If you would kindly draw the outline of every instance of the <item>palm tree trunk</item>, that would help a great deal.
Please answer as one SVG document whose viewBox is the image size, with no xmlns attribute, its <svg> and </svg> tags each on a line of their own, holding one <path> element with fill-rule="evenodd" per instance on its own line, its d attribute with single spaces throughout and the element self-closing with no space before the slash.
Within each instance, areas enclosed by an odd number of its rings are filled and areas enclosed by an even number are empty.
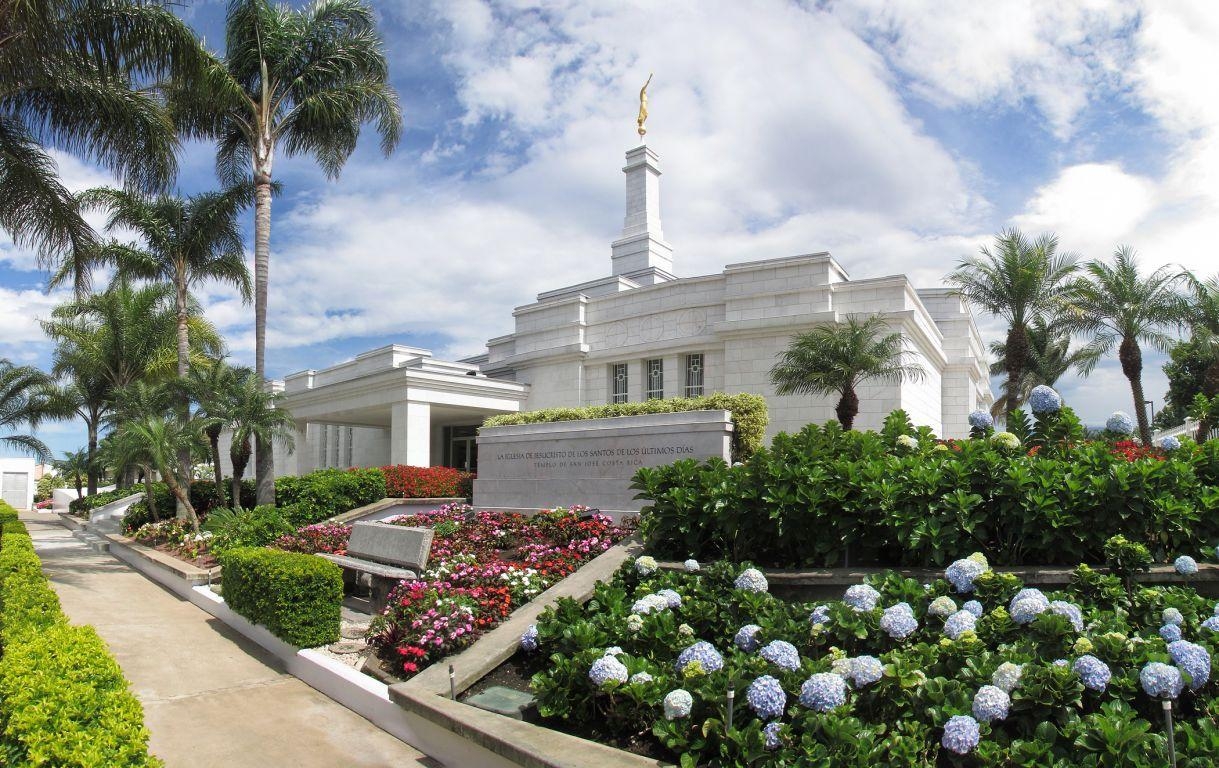
<svg viewBox="0 0 1219 768">
<path fill-rule="evenodd" d="M 230 450 L 230 457 L 233 467 L 232 483 L 233 503 L 233 509 L 240 509 L 241 484 L 251 451 L 250 442 L 247 438 L 239 446 L 235 441 Z"/>
<path fill-rule="evenodd" d="M 1209 364 L 1204 375 L 1202 385 L 1202 394 L 1209 399 L 1214 398 L 1219 392 L 1219 357 Z M 1195 439 L 1200 443 L 1206 440 L 1214 426 L 1214 420 L 1205 414 L 1200 420 Z"/>
<path fill-rule="evenodd" d="M 96 494 L 98 485 L 98 471 L 96 465 L 96 455 L 98 447 L 98 418 L 92 418 L 87 423 L 88 438 L 87 447 L 87 455 L 88 465 L 86 470 L 87 474 L 87 487 L 89 495 Z"/>
<path fill-rule="evenodd" d="M 223 479 L 219 446 L 219 438 L 221 429 L 218 425 L 212 427 L 208 427 L 206 431 L 210 446 L 214 475 L 214 479 L 220 503 L 223 504 L 225 499 L 225 488 Z M 236 506 L 236 500 L 234 500 L 231 506 Z"/>
<path fill-rule="evenodd" d="M 261 162 L 257 162 L 254 176 L 256 192 L 255 207 L 255 291 L 256 373 L 260 381 L 266 382 L 265 353 L 269 271 L 269 249 L 271 218 L 271 154 L 274 146 L 260 141 Z M 270 442 L 257 438 L 255 448 L 255 467 L 257 487 L 257 504 L 274 504 L 274 461 Z"/>
<path fill-rule="evenodd" d="M 838 420 L 844 430 L 851 430 L 853 427 L 853 422 L 859 410 L 859 400 L 853 385 L 848 384 L 843 390 L 839 401 L 836 407 L 836 412 Z"/>
<path fill-rule="evenodd" d="M 1119 349 L 1119 359 L 1121 363 L 1123 372 L 1130 383 L 1133 397 L 1140 438 L 1145 446 L 1151 446 L 1151 432 L 1144 403 L 1145 397 L 1141 379 L 1142 364 L 1141 349 L 1135 340 L 1130 337 L 1124 337 Z"/>
<path fill-rule="evenodd" d="M 1009 329 L 1005 344 L 1005 355 L 1007 378 L 1007 389 L 1008 399 L 1006 404 L 1004 416 L 1005 424 L 1010 420 L 1011 415 L 1020 405 L 1019 399 L 1020 385 L 1026 367 L 1029 348 L 1027 330 L 1023 324 L 1014 323 Z"/>
<path fill-rule="evenodd" d="M 145 492 L 145 501 L 154 522 L 159 522 L 160 519 L 153 491 L 151 475 L 152 471 L 150 466 L 145 465 L 143 469 Z"/>
<path fill-rule="evenodd" d="M 180 383 L 189 373 L 188 291 L 184 275 L 179 275 L 176 282 L 177 326 L 177 370 Z M 179 449 L 178 464 L 182 472 L 179 482 L 189 488 L 191 483 L 192 465 L 189 445 Z M 185 429 L 190 417 L 190 396 L 183 386 L 179 401 L 179 417 Z M 185 510 L 179 506 L 178 516 L 183 517 Z"/>
<path fill-rule="evenodd" d="M 197 535 L 200 529 L 198 516 L 190 502 L 188 495 L 177 481 L 172 472 L 165 473 L 165 479 L 171 492 L 177 500 L 179 505 L 186 510 L 186 519 L 190 522 L 193 532 Z"/>
</svg>

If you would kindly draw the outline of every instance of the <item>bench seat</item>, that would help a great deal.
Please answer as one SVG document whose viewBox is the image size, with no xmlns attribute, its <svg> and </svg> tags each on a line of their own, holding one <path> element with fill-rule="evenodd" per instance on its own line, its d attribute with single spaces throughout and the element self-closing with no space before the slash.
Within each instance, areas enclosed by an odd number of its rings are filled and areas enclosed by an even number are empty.
<svg viewBox="0 0 1219 768">
<path fill-rule="evenodd" d="M 322 557 L 342 567 L 366 573 L 383 578 L 399 580 L 412 580 L 417 578 L 417 573 L 412 570 L 347 556 L 324 553 L 317 553 Z"/>
</svg>

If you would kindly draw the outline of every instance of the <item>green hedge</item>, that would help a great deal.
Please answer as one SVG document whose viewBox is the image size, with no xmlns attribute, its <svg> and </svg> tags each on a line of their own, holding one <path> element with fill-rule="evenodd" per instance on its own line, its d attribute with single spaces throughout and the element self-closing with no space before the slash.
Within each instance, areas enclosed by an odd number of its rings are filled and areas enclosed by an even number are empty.
<svg viewBox="0 0 1219 768">
<path fill-rule="evenodd" d="M 209 480 L 196 480 L 191 483 L 190 494 L 191 502 L 199 515 L 206 516 L 212 509 L 229 507 L 230 483 L 225 483 L 226 494 L 223 499 L 219 496 L 214 482 Z M 128 488 L 105 492 L 72 500 L 69 505 L 69 509 L 72 514 L 86 517 L 90 511 L 104 505 L 137 493 L 143 493 L 145 489 L 142 482 Z M 157 506 L 158 512 L 162 518 L 173 517 L 176 509 L 176 500 L 164 482 L 153 482 L 152 487 Z M 243 483 L 241 494 L 242 507 L 249 508 L 255 505 L 255 486 L 252 480 Z M 151 516 L 144 507 L 139 510 L 129 510 L 129 516 L 133 511 L 144 516 L 140 524 L 151 521 Z"/>
<path fill-rule="evenodd" d="M 140 702 L 131 694 L 120 669 L 93 628 L 69 625 L 45 576 L 26 530 L 11 507 L 0 502 L 0 640 L 4 647 L 0 660 L 0 765 L 79 766 L 162 766 L 161 762 L 147 753 L 148 735 Z"/>
<path fill-rule="evenodd" d="M 290 523 L 299 527 L 322 521 L 339 514 L 386 498 L 386 481 L 384 473 L 378 468 L 364 469 L 321 469 L 302 476 L 287 476 L 278 478 L 275 483 L 276 503 Z"/>
<path fill-rule="evenodd" d="M 744 460 L 762 447 L 768 419 L 767 403 L 762 396 L 750 394 L 728 394 L 717 392 L 702 397 L 657 399 L 643 401 L 574 408 L 555 408 L 489 417 L 482 426 L 490 427 L 553 422 L 704 410 L 725 410 L 731 413 L 734 426 L 732 453 L 735 460 Z"/>
<path fill-rule="evenodd" d="M 238 547 L 221 553 L 219 559 L 223 568 L 223 596 L 230 608 L 252 622 L 264 626 L 281 639 L 297 647 L 315 647 L 339 640 L 341 602 L 344 595 L 341 568 L 317 556 L 262 548 Z"/>
<path fill-rule="evenodd" d="M 742 466 L 687 460 L 637 471 L 634 487 L 649 501 L 641 515 L 642 530 L 653 553 L 662 557 L 747 560 L 770 567 L 816 567 L 854 565 L 942 565 L 979 550 L 995 564 L 1071 564 L 1104 562 L 1103 543 L 1118 533 L 1149 548 L 1160 561 L 1213 551 L 1219 527 L 1219 440 L 1197 445 L 1188 440 L 1178 451 L 1135 456 L 1106 441 L 1071 440 L 1039 445 L 1032 436 L 1025 445 L 1008 451 L 989 439 L 971 439 L 943 446 L 926 433 L 909 434 L 844 431 L 834 421 L 824 427 L 810 425 L 797 434 L 780 434 Z"/>
</svg>

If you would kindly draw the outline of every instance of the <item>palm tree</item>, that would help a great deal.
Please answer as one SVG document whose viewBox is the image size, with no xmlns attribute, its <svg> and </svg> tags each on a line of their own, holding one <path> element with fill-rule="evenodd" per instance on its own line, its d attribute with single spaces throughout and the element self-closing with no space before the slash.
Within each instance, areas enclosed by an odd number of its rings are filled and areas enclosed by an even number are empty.
<svg viewBox="0 0 1219 768">
<path fill-rule="evenodd" d="M 218 496 L 222 501 L 226 494 L 222 470 L 219 439 L 224 429 L 231 427 L 238 389 L 242 386 L 242 382 L 253 373 L 247 368 L 233 368 L 227 365 L 222 357 L 203 364 L 192 366 L 186 380 L 187 389 L 199 406 L 194 419 L 208 441 Z M 239 506 L 239 501 L 235 499 L 232 505 Z"/>
<path fill-rule="evenodd" d="M 142 435 L 123 428 L 129 423 L 141 422 L 151 418 L 165 420 L 171 418 L 175 396 L 175 386 L 167 382 L 153 384 L 146 381 L 137 381 L 116 391 L 111 422 L 113 429 L 107 457 L 115 465 L 116 473 L 132 467 L 138 467 L 145 486 L 145 501 L 154 520 L 160 519 L 152 489 L 152 474 L 154 470 L 162 471 L 158 459 Z M 179 446 L 178 461 L 190 462 L 190 441 L 181 440 Z M 182 508 L 182 517 L 187 516 Z M 185 451 L 185 460 L 181 455 Z"/>
<path fill-rule="evenodd" d="M 1194 339 L 1211 359 L 1203 376 L 1201 394 L 1210 400 L 1219 395 L 1219 274 L 1204 281 L 1189 272 L 1184 272 L 1183 276 L 1188 287 L 1190 295 L 1185 310 L 1185 319 L 1192 329 Z M 1214 419 L 1209 418 L 1209 410 L 1200 418 L 1196 439 L 1200 442 L 1206 440 L 1215 425 Z"/>
<path fill-rule="evenodd" d="M 178 420 L 158 415 L 145 415 L 121 423 L 115 433 L 116 452 L 125 458 L 147 464 L 158 471 L 190 523 L 195 534 L 199 534 L 199 519 L 189 497 L 189 488 L 182 485 L 177 478 L 184 475 L 184 468 L 178 465 L 180 454 L 190 456 L 198 438 L 190 425 L 183 425 Z M 146 498 L 152 500 L 151 485 L 146 472 Z M 150 506 L 150 512 L 155 515 L 155 509 Z"/>
<path fill-rule="evenodd" d="M 79 197 L 83 209 L 106 210 L 109 214 L 106 229 L 132 229 L 143 241 L 143 249 L 111 242 L 96 252 L 98 261 L 114 263 L 124 277 L 170 283 L 175 289 L 177 348 L 177 376 L 185 378 L 190 368 L 189 337 L 190 291 L 196 284 L 209 280 L 235 285 L 247 302 L 250 296 L 249 274 L 245 265 L 242 239 L 238 216 L 250 196 L 245 188 L 234 188 L 222 193 L 202 193 L 185 198 L 169 195 L 150 197 L 140 193 L 108 188 L 87 190 Z"/>
<path fill-rule="evenodd" d="M 72 452 L 65 452 L 63 459 L 54 461 L 54 468 L 65 478 L 69 478 L 73 481 L 77 494 L 78 499 L 83 496 L 83 485 L 92 470 L 90 463 L 90 456 L 87 450 L 82 449 Z"/>
<path fill-rule="evenodd" d="M 1019 230 L 1011 229 L 996 235 L 993 251 L 984 245 L 979 257 L 965 257 L 946 279 L 970 303 L 1005 319 L 1009 323 L 1004 345 L 1006 356 L 1008 389 L 1018 391 L 1030 359 L 1029 327 L 1039 318 L 1049 322 L 1058 311 L 1068 278 L 1076 269 L 1076 257 L 1070 253 L 1059 254 L 1056 235 L 1045 234 L 1030 243 Z M 1008 399 L 1005 419 L 1016 408 L 1016 399 Z"/>
<path fill-rule="evenodd" d="M 233 398 L 229 415 L 233 431 L 231 436 L 230 457 L 233 469 L 232 480 L 232 501 L 234 509 L 240 507 L 241 482 L 252 451 L 252 441 L 270 447 L 276 440 L 289 449 L 293 449 L 295 424 L 289 412 L 284 409 L 281 394 L 267 391 L 259 375 L 247 373 L 233 391 Z"/>
<path fill-rule="evenodd" d="M 58 344 L 53 355 L 52 375 L 64 382 L 55 384 L 54 396 L 62 405 L 63 409 L 81 419 L 85 424 L 87 432 L 87 442 L 84 449 L 86 486 L 90 495 L 97 492 L 100 466 L 96 463 L 100 428 L 110 407 L 110 385 L 97 371 L 89 371 L 92 361 L 78 354 L 79 348 L 69 344 Z"/>
<path fill-rule="evenodd" d="M 50 449 L 39 439 L 33 435 L 13 433 L 27 428 L 34 430 L 44 421 L 62 418 L 64 413 L 50 391 L 53 381 L 43 372 L 29 366 L 16 366 L 6 359 L 0 357 L 0 434 L 0 444 L 14 447 L 24 452 L 32 453 L 42 462 L 50 461 L 52 456 Z"/>
<path fill-rule="evenodd" d="M 153 91 L 138 86 L 144 81 L 172 75 L 189 80 L 189 72 L 201 63 L 194 32 L 163 3 L 140 0 L 0 0 L 0 229 L 6 230 L 18 244 L 38 251 L 41 266 L 50 267 L 61 258 L 71 260 L 88 252 L 96 239 L 57 175 L 55 162 L 43 146 L 55 146 L 100 164 L 129 185 L 145 188 L 162 188 L 175 175 L 177 142 L 174 125 Z M 89 285 L 89 273 L 82 263 L 60 274 L 73 276 L 78 298 L 83 296 Z"/>
<path fill-rule="evenodd" d="M 396 146 L 402 129 L 397 93 L 390 85 L 382 42 L 375 29 L 373 8 L 359 0 L 318 0 L 302 11 L 260 0 L 230 0 L 226 24 L 226 54 L 223 60 L 210 57 L 200 86 L 180 80 L 170 88 L 170 104 L 179 123 L 190 136 L 219 139 L 217 170 L 223 182 L 232 186 L 253 180 L 255 191 L 255 371 L 264 380 L 273 165 L 277 152 L 286 156 L 305 155 L 313 157 L 331 179 L 337 176 L 356 146 L 362 123 L 374 122 L 386 155 Z M 257 444 L 258 503 L 274 504 L 273 459 L 270 444 Z"/>
<path fill-rule="evenodd" d="M 856 387 L 869 380 L 899 382 L 908 379 L 917 381 L 924 377 L 926 371 L 917 363 L 907 362 L 901 332 L 889 332 L 884 317 L 873 315 L 866 318 L 847 316 L 844 322 L 819 326 L 793 337 L 789 348 L 780 354 L 779 361 L 770 371 L 770 379 L 779 395 L 802 394 L 825 395 L 840 395 L 835 412 L 844 429 L 850 430 L 860 407 Z"/>
<path fill-rule="evenodd" d="M 1002 394 L 991 407 L 992 416 L 999 417 L 1008 412 L 1008 401 L 1014 398 L 1015 402 L 1012 408 L 1018 408 L 1026 401 L 1032 389 L 1039 385 L 1052 386 L 1072 368 L 1090 371 L 1102 354 L 1093 344 L 1071 349 L 1071 335 L 1059 324 L 1051 326 L 1039 317 L 1028 327 L 1029 350 L 1028 361 L 1019 386 L 1012 387 L 1010 382 L 1004 381 Z M 1005 343 L 996 341 L 990 344 L 989 348 L 994 360 L 990 366 L 991 376 L 1005 373 L 1007 368 Z"/>
<path fill-rule="evenodd" d="M 1085 276 L 1069 285 L 1064 322 L 1072 331 L 1092 336 L 1091 345 L 1103 354 L 1110 352 L 1116 344 L 1123 373 L 1130 383 L 1140 436 L 1146 446 L 1151 444 L 1151 433 L 1141 378 L 1142 368 L 1142 345 L 1148 345 L 1160 351 L 1167 351 L 1174 339 L 1162 330 L 1167 325 L 1179 322 L 1182 317 L 1182 301 L 1175 288 L 1180 275 L 1165 266 L 1145 277 L 1139 274 L 1137 255 L 1129 246 L 1122 246 L 1115 252 L 1112 265 L 1097 261 L 1089 262 L 1084 268 Z M 1092 369 L 1090 365 L 1083 368 L 1085 375 Z"/>
</svg>

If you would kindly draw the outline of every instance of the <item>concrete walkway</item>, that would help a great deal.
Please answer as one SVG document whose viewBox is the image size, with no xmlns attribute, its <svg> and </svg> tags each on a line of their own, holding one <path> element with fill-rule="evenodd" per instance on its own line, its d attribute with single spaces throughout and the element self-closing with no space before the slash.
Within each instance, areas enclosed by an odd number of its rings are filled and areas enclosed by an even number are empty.
<svg viewBox="0 0 1219 768">
<path fill-rule="evenodd" d="M 144 707 L 146 721 L 151 733 L 150 750 L 172 767 L 217 768 L 230 766 L 311 768 L 403 766 L 409 768 L 440 765 L 282 670 L 273 656 L 205 612 L 169 592 L 110 555 L 94 553 L 49 515 L 22 514 L 46 573 L 72 623 L 93 625 L 112 651 Z"/>
</svg>

